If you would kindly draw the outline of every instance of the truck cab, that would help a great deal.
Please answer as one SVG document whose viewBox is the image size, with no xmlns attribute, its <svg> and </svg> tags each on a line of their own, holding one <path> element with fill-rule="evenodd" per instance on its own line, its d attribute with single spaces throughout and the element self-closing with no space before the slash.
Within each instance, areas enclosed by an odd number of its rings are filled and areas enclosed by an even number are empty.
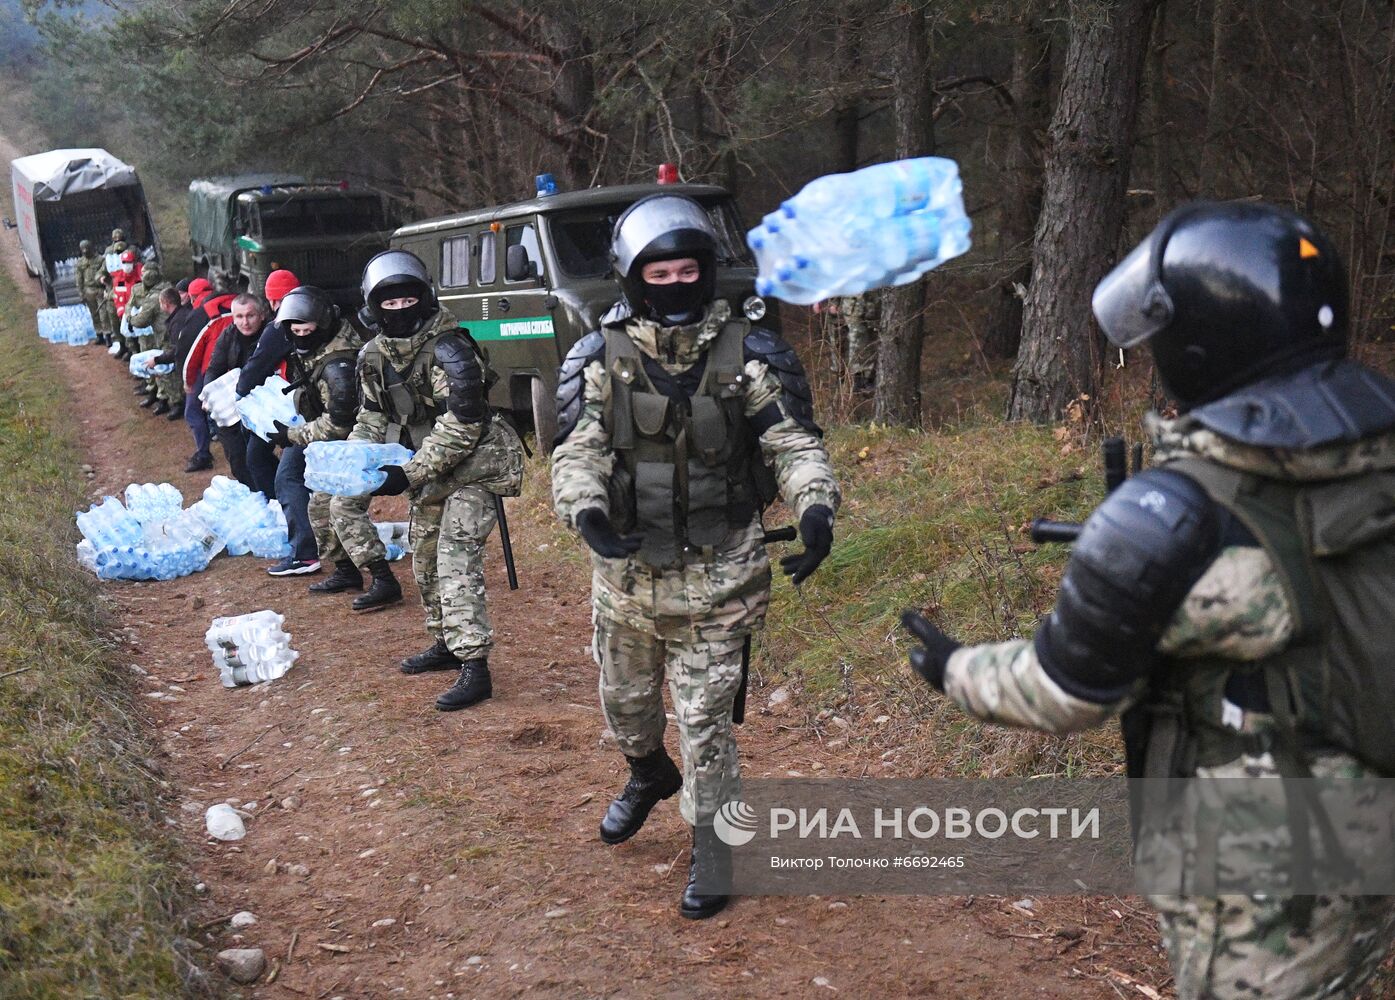
<svg viewBox="0 0 1395 1000">
<path fill-rule="evenodd" d="M 772 307 L 754 293 L 755 267 L 742 238 L 743 231 L 732 196 L 719 186 L 675 183 L 614 186 L 550 194 L 550 178 L 543 176 L 536 199 L 417 222 L 394 231 L 390 245 L 416 253 L 433 275 L 442 303 L 486 350 L 500 378 L 491 393 L 491 405 L 532 421 L 541 448 L 550 448 L 557 427 L 555 396 L 559 365 L 575 341 L 598 328 L 602 317 L 621 297 L 608 258 L 613 223 L 632 203 L 650 194 L 669 193 L 691 197 L 707 209 L 719 238 L 717 295 L 765 326 L 776 321 Z"/>
</svg>

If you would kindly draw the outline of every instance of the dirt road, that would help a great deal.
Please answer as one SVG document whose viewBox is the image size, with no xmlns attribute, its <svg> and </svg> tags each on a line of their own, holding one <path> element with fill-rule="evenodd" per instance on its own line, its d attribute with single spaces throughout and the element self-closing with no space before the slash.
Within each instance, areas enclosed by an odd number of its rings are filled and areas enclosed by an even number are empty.
<svg viewBox="0 0 1395 1000">
<path fill-rule="evenodd" d="M 399 563 L 408 601 L 378 615 L 352 616 L 345 600 L 307 595 L 308 578 L 271 579 L 258 559 L 219 557 L 205 573 L 170 582 L 106 585 L 126 633 L 134 681 L 145 691 L 173 789 L 168 805 L 208 902 L 199 922 L 249 909 L 259 922 L 237 934 L 216 921 L 197 935 L 210 965 L 216 950 L 240 944 L 264 948 L 276 978 L 243 988 L 248 997 L 668 997 L 861 995 L 983 998 L 1155 996 L 1167 981 L 1147 915 L 1123 902 L 1099 898 L 1039 899 L 1031 910 L 997 898 L 741 898 L 717 919 L 696 924 L 678 918 L 675 905 L 686 875 L 688 834 L 672 801 L 662 805 L 635 841 L 610 849 L 596 839 L 598 816 L 625 778 L 618 753 L 604 746 L 588 640 L 587 579 L 549 560 L 521 524 L 516 539 L 524 590 L 508 592 L 495 548 L 489 570 L 490 601 L 497 632 L 494 699 L 466 713 L 441 714 L 430 705 L 450 676 L 402 677 L 395 662 L 426 644 L 420 609 L 407 565 Z M 191 502 L 211 477 L 179 472 L 192 448 L 187 429 L 138 410 L 125 369 L 96 346 L 49 351 L 94 468 L 93 496 L 120 492 L 129 482 L 172 481 Z M 283 612 L 301 658 L 289 675 L 268 685 L 226 691 L 201 642 L 212 617 L 261 609 Z M 829 749 L 790 715 L 753 714 L 739 733 L 746 773 L 781 775 L 821 763 L 824 774 L 863 774 L 871 763 L 855 745 Z M 231 846 L 205 838 L 203 808 L 231 800 L 252 814 L 247 839 Z M 21 286 L 30 289 L 12 235 L 3 237 L 5 262 Z M 374 516 L 402 515 L 399 499 Z M 0 160 L 16 154 L 0 141 Z"/>
</svg>

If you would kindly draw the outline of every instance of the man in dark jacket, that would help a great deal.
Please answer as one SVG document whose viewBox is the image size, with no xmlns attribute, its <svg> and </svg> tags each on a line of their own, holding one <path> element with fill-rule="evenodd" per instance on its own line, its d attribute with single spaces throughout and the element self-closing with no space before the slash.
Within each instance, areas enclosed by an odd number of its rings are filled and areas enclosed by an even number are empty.
<svg viewBox="0 0 1395 1000">
<path fill-rule="evenodd" d="M 209 384 L 233 369 L 241 368 L 251 356 L 266 325 L 265 305 L 259 297 L 244 293 L 233 299 L 231 311 L 233 322 L 218 338 L 203 377 L 204 385 Z M 271 482 L 266 490 L 256 481 L 247 465 L 247 434 L 241 423 L 227 427 L 219 427 L 218 436 L 234 477 L 253 490 L 261 490 L 270 499 L 274 490 L 274 463 L 270 475 Z"/>
</svg>

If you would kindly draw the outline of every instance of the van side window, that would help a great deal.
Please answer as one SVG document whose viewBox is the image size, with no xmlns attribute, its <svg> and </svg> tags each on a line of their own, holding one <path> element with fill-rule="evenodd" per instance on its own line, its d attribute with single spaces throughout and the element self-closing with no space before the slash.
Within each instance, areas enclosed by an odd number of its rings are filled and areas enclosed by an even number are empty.
<svg viewBox="0 0 1395 1000">
<path fill-rule="evenodd" d="M 492 285 L 496 279 L 496 253 L 495 249 L 497 242 L 495 235 L 492 231 L 486 230 L 479 235 L 479 284 L 484 285 Z"/>
<path fill-rule="evenodd" d="M 535 227 L 530 223 L 511 226 L 505 230 L 505 240 L 506 280 L 513 281 L 531 280 L 544 275 L 544 267 Z M 513 273 L 514 267 L 510 260 L 518 255 L 512 252 L 515 246 L 522 246 L 528 263 L 532 265 L 531 275 Z"/>
<path fill-rule="evenodd" d="M 443 287 L 460 287 L 469 285 L 470 236 L 462 236 L 445 240 L 441 246 L 441 283 Z"/>
</svg>

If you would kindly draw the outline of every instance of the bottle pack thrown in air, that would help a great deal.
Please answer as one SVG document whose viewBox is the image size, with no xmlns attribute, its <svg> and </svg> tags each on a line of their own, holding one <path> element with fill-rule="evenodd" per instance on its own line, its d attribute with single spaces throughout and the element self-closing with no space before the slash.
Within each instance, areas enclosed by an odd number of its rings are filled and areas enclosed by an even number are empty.
<svg viewBox="0 0 1395 1000">
<path fill-rule="evenodd" d="M 344 496 L 355 496 L 369 493 L 386 482 L 386 473 L 379 470 L 382 465 L 403 465 L 413 456 L 413 451 L 399 444 L 382 444 L 353 440 L 313 442 L 306 449 L 305 483 L 311 490 Z"/>
<path fill-rule="evenodd" d="M 875 288 L 909 283 L 945 261 L 969 250 L 971 225 L 963 206 L 962 185 L 955 160 L 937 157 L 924 157 L 874 165 L 851 173 L 827 175 L 813 180 L 746 235 L 758 262 L 757 294 L 808 305 L 833 296 L 854 296 Z"/>
<path fill-rule="evenodd" d="M 42 339 L 51 343 L 64 343 L 75 346 L 81 346 L 94 342 L 96 337 L 90 313 L 84 304 L 37 310 L 36 319 L 39 334 Z"/>
<path fill-rule="evenodd" d="M 260 492 L 253 492 L 240 482 L 221 475 L 214 477 L 199 501 L 190 506 L 189 511 L 215 536 L 225 544 L 230 556 L 250 554 L 263 558 L 278 558 L 289 554 L 285 524 L 278 507 L 273 508 Z"/>
<path fill-rule="evenodd" d="M 215 618 L 205 636 L 205 642 L 220 673 L 223 686 L 230 688 L 273 680 L 284 675 L 300 654 L 290 647 L 291 636 L 283 631 L 284 617 L 269 609 L 239 616 Z"/>
<path fill-rule="evenodd" d="M 305 419 L 297 413 L 292 395 L 283 392 L 290 385 L 279 375 L 273 374 L 247 395 L 236 400 L 236 407 L 245 426 L 264 440 L 269 440 L 271 434 L 275 431 L 274 422 L 278 421 L 288 427 L 303 424 Z"/>
<path fill-rule="evenodd" d="M 237 406 L 236 384 L 240 375 L 240 368 L 234 368 L 217 379 L 205 385 L 199 395 L 199 399 L 205 410 L 219 426 L 225 427 L 237 424 L 241 419 Z"/>
<path fill-rule="evenodd" d="M 154 359 L 163 353 L 161 349 L 157 348 L 132 354 L 128 363 L 128 370 L 133 377 L 142 378 L 166 374 L 173 371 L 173 363 L 153 364 Z"/>
</svg>

